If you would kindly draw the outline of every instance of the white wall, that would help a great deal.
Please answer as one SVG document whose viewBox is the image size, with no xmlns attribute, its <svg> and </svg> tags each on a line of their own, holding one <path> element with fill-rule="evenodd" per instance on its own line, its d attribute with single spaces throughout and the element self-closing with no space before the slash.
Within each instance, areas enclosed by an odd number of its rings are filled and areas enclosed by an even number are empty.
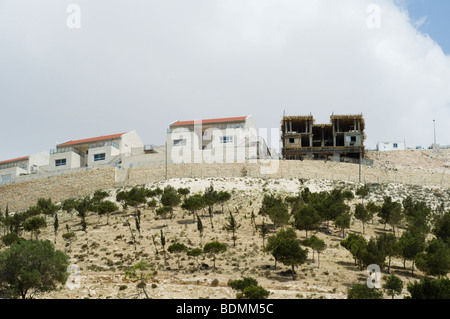
<svg viewBox="0 0 450 319">
<path fill-rule="evenodd" d="M 38 168 L 42 166 L 47 166 L 49 165 L 49 161 L 50 155 L 48 152 L 39 152 L 41 153 L 34 154 L 29 157 L 28 169 L 30 173 L 33 165 L 34 165 Z"/>
<path fill-rule="evenodd" d="M 142 141 L 136 131 L 131 131 L 121 136 L 121 138 L 119 144 L 119 148 L 121 153 L 123 154 L 127 154 L 131 155 L 133 149 L 139 148 L 143 148 L 144 146 L 143 142 Z"/>
<path fill-rule="evenodd" d="M 168 152 L 169 162 L 178 163 L 229 163 L 244 162 L 248 159 L 256 159 L 260 145 L 257 143 L 258 139 L 258 133 L 254 124 L 252 116 L 248 116 L 246 121 L 243 125 L 243 128 L 226 128 L 222 129 L 214 128 L 215 125 L 208 124 L 203 139 L 207 141 L 202 143 L 206 147 L 202 150 L 201 140 L 202 128 L 199 126 L 190 131 L 184 128 L 177 128 L 167 134 Z M 232 143 L 221 143 L 221 137 L 232 137 Z M 174 146 L 174 141 L 182 139 L 186 141 L 185 145 Z M 225 126 L 230 123 L 221 123 L 217 125 Z"/>
<path fill-rule="evenodd" d="M 116 156 L 120 155 L 120 151 L 116 147 L 110 146 L 102 146 L 104 147 L 93 148 L 89 149 L 88 160 L 88 166 L 91 167 L 95 167 L 102 166 L 106 164 L 109 164 Z M 102 154 L 104 153 L 105 155 L 105 160 L 95 161 L 94 159 L 96 154 Z"/>
<path fill-rule="evenodd" d="M 406 148 L 406 146 L 404 142 L 379 142 L 377 145 L 377 151 L 388 151 L 405 150 Z M 396 146 L 393 144 L 397 144 L 397 147 L 393 147 Z"/>
<path fill-rule="evenodd" d="M 72 169 L 80 168 L 81 166 L 81 156 L 75 153 L 70 151 L 70 152 L 59 153 L 55 154 L 50 154 L 49 159 L 49 165 L 48 167 L 49 171 L 61 170 Z M 60 159 L 66 159 L 66 165 L 62 166 L 55 166 L 55 161 Z"/>
<path fill-rule="evenodd" d="M 166 160 L 165 151 L 165 145 L 161 146 L 154 146 L 153 148 L 154 152 L 147 154 L 143 153 L 135 155 L 123 157 L 121 167 L 126 168 L 139 166 L 154 165 L 164 165 Z M 170 155 L 167 160 L 170 164 Z"/>
<path fill-rule="evenodd" d="M 23 169 L 19 167 L 9 167 L 11 168 L 1 169 L 0 170 L 0 182 L 2 181 L 2 177 L 4 179 L 8 177 L 6 176 L 10 176 L 11 181 L 12 180 L 16 179 L 14 178 L 21 175 L 19 174 L 28 174 L 27 170 Z"/>
</svg>

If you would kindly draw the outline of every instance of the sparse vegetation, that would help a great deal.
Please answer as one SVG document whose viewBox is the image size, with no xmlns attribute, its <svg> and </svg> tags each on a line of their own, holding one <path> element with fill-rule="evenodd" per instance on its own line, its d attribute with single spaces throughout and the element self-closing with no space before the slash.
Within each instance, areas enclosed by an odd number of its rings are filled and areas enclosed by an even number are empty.
<svg viewBox="0 0 450 319">
<path fill-rule="evenodd" d="M 382 299 L 383 295 L 382 291 L 380 289 L 372 288 L 374 289 L 368 288 L 366 284 L 353 284 L 351 288 L 348 289 L 347 296 L 348 299 Z"/>
<path fill-rule="evenodd" d="M 203 249 L 203 251 L 205 254 L 209 254 L 212 256 L 213 260 L 213 267 L 216 268 L 216 256 L 226 251 L 227 250 L 227 246 L 224 244 L 217 241 L 206 243 Z"/>
<path fill-rule="evenodd" d="M 103 286 L 113 287 L 120 298 L 150 298 L 148 284 L 152 284 L 151 297 L 178 296 L 184 292 L 203 298 L 201 287 L 208 286 L 212 293 L 207 297 L 224 296 L 218 287 L 233 279 L 237 270 L 243 279 L 254 278 L 256 283 L 242 289 L 231 287 L 237 291 L 237 298 L 262 299 L 269 297 L 269 292 L 257 284 L 258 282 L 272 290 L 277 297 L 283 296 L 286 279 L 301 279 L 306 287 L 330 287 L 327 293 L 340 298 L 346 293 L 340 287 L 356 282 L 366 275 L 365 266 L 376 264 L 403 282 L 418 295 L 417 280 L 422 280 L 424 275 L 445 278 L 449 271 L 448 248 L 449 211 L 433 188 L 428 196 L 412 197 L 412 191 L 401 189 L 394 193 L 389 185 L 364 186 L 368 194 L 346 182 L 322 182 L 319 187 L 326 190 L 311 192 L 307 180 L 287 179 L 276 184 L 273 180 L 243 179 L 232 180 L 233 189 L 223 191 L 220 179 L 209 178 L 204 190 L 191 191 L 194 180 L 170 186 L 171 181 L 133 187 L 124 187 L 106 192 L 98 191 L 91 195 L 54 203 L 48 198 L 25 210 L 16 212 L 5 211 L 0 216 L 3 247 L 0 252 L 26 238 L 55 240 L 55 245 L 70 253 L 71 259 L 82 267 L 84 279 L 90 280 L 99 274 L 107 273 L 111 281 L 96 285 L 96 289 L 101 290 Z M 397 280 L 383 275 L 384 298 L 393 298 L 402 294 Z M 361 287 L 349 288 L 350 298 L 381 298 L 380 290 L 370 294 Z M 41 292 L 49 296 L 73 296 L 74 292 L 65 287 L 57 291 Z M 303 298 L 324 298 L 324 292 L 300 291 L 297 295 Z M 92 293 L 86 289 L 85 298 L 112 296 L 110 292 Z M 411 261 L 411 273 L 415 267 L 419 270 L 412 277 L 400 267 Z M 129 288 L 120 288 L 130 279 L 137 282 L 136 294 Z M 283 191 L 283 183 L 297 184 L 297 192 Z M 180 293 L 167 287 L 197 285 L 195 290 L 178 289 Z M 211 222 L 204 226 L 201 216 L 209 218 Z M 102 215 L 107 215 L 106 223 L 99 223 Z M 65 226 L 65 231 L 58 235 L 60 224 Z M 434 198 L 435 208 L 431 209 L 430 198 Z M 251 190 L 246 190 L 239 185 L 251 186 Z M 75 211 L 79 218 L 71 219 Z M 450 196 L 441 190 L 442 196 Z M 40 223 L 52 219 L 52 223 Z M 200 240 L 196 239 L 196 231 L 200 236 Z M 351 256 L 356 263 L 352 267 Z M 381 226 L 375 216 L 381 219 Z"/>
<path fill-rule="evenodd" d="M 180 270 L 180 262 L 181 254 L 186 253 L 187 253 L 188 249 L 189 248 L 185 245 L 181 243 L 176 243 L 178 242 L 171 244 L 168 248 L 168 252 L 171 253 L 175 254 L 177 257 L 178 270 Z"/>
<path fill-rule="evenodd" d="M 265 299 L 269 296 L 270 292 L 263 288 L 264 287 L 259 286 L 257 280 L 251 277 L 246 277 L 241 280 L 228 281 L 228 285 L 233 289 L 238 291 L 236 297 L 238 299 Z"/>
</svg>

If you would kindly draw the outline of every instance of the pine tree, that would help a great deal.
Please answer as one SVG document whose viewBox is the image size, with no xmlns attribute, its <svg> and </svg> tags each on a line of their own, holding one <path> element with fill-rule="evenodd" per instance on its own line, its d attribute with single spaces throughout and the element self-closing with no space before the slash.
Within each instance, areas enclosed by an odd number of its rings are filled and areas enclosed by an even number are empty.
<svg viewBox="0 0 450 319">
<path fill-rule="evenodd" d="M 161 245 L 163 249 L 164 259 L 164 261 L 166 261 L 166 257 L 165 246 L 166 242 L 164 234 L 161 228 L 160 233 L 160 237 Z"/>
<path fill-rule="evenodd" d="M 58 216 L 56 213 L 54 216 L 54 224 L 53 222 L 54 230 L 54 236 L 55 234 L 54 242 L 56 245 L 57 231 L 58 233 L 59 223 Z"/>
<path fill-rule="evenodd" d="M 140 228 L 141 222 L 141 211 L 138 209 L 137 209 L 134 217 L 135 219 L 135 225 L 138 232 L 139 236 L 141 235 L 140 229 L 142 228 Z"/>
<path fill-rule="evenodd" d="M 227 250 L 227 246 L 224 244 L 217 241 L 206 243 L 203 249 L 204 253 L 209 254 L 211 254 L 213 258 L 213 265 L 215 269 L 216 267 L 216 263 L 215 265 L 216 259 L 216 255 L 224 252 Z"/>
<path fill-rule="evenodd" d="M 310 205 L 304 205 L 299 208 L 294 214 L 294 227 L 300 231 L 305 230 L 306 238 L 308 238 L 308 231 L 316 230 L 319 226 L 322 219 L 315 209 Z"/>
<path fill-rule="evenodd" d="M 391 261 L 392 257 L 399 256 L 400 254 L 400 247 L 397 239 L 394 235 L 389 233 L 390 234 L 382 233 L 384 234 L 380 234 L 377 238 L 377 243 L 378 247 L 382 250 L 389 259 L 388 268 L 388 273 L 391 273 Z"/>
<path fill-rule="evenodd" d="M 228 222 L 225 226 L 224 226 L 227 231 L 231 231 L 232 233 L 233 247 L 235 247 L 235 243 L 237 238 L 235 234 L 237 230 L 238 229 L 239 229 L 241 225 L 237 222 L 233 215 L 231 211 L 229 211 L 230 217 L 229 215 Z"/>
<path fill-rule="evenodd" d="M 196 248 L 189 250 L 187 253 L 188 256 L 193 257 L 195 258 L 197 265 L 198 270 L 200 270 L 200 266 L 198 261 L 198 257 L 203 254 L 203 249 L 201 248 Z"/>
<path fill-rule="evenodd" d="M 267 235 L 270 231 L 269 227 L 266 225 L 264 219 L 263 222 L 260 228 L 259 232 L 262 238 L 263 242 L 263 250 L 265 253 L 265 239 Z"/>
<path fill-rule="evenodd" d="M 313 249 L 313 262 L 315 262 L 314 257 L 314 251 L 316 251 L 318 255 L 318 268 L 320 268 L 320 253 L 325 250 L 327 246 L 324 241 L 318 238 L 317 236 L 313 235 L 311 237 L 302 241 L 303 244 Z"/>
<path fill-rule="evenodd" d="M 214 206 L 218 201 L 218 194 L 216 190 L 215 191 L 212 182 L 211 185 L 205 189 L 203 196 L 206 206 L 208 206 L 208 213 L 210 218 L 211 228 L 215 228 L 212 220 L 213 216 L 213 211 Z"/>
<path fill-rule="evenodd" d="M 202 246 L 203 233 L 204 229 L 202 222 L 198 214 L 196 215 L 197 217 L 197 229 L 199 233 L 200 239 L 200 246 Z"/>
<path fill-rule="evenodd" d="M 358 188 L 356 192 L 355 193 L 356 195 L 361 197 L 362 200 L 362 204 L 364 204 L 364 200 L 369 194 L 369 189 L 366 184 L 363 186 Z"/>
<path fill-rule="evenodd" d="M 436 276 L 440 277 L 445 276 L 450 272 L 450 247 L 443 240 L 439 239 L 432 239 L 425 248 L 425 252 L 418 254 L 415 259 L 416 263 L 418 269 L 422 271 L 429 276 Z"/>
<path fill-rule="evenodd" d="M 365 224 L 373 218 L 373 213 L 372 213 L 368 210 L 366 208 L 363 204 L 357 204 L 355 207 L 355 211 L 354 215 L 357 220 L 361 221 L 361 222 L 363 226 L 363 236 L 365 233 Z"/>
<path fill-rule="evenodd" d="M 406 260 L 412 260 L 411 272 L 413 275 L 414 271 L 414 265 L 416 257 L 419 253 L 423 252 L 425 245 L 425 236 L 417 232 L 405 231 L 399 239 L 400 253 L 404 260 L 404 268 L 406 268 Z"/>
<path fill-rule="evenodd" d="M 383 285 L 383 289 L 387 291 L 387 295 L 391 296 L 393 300 L 395 296 L 401 294 L 403 287 L 403 281 L 398 277 L 394 275 L 390 275 L 386 280 L 385 284 Z"/>
<path fill-rule="evenodd" d="M 176 243 L 178 242 L 171 244 L 168 248 L 168 252 L 170 253 L 174 253 L 177 257 L 178 270 L 180 270 L 180 258 L 182 253 L 186 253 L 188 251 L 188 247 L 185 245 L 181 243 Z"/>
</svg>

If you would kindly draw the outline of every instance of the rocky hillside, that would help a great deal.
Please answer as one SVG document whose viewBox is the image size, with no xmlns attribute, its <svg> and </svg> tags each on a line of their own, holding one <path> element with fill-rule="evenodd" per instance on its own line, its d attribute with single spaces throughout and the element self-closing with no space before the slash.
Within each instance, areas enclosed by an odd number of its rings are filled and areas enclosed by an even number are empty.
<svg viewBox="0 0 450 319">
<path fill-rule="evenodd" d="M 241 178 L 208 178 L 204 179 L 176 179 L 145 185 L 149 188 L 163 188 L 167 185 L 190 188 L 191 194 L 204 191 L 211 183 L 216 190 L 229 190 L 233 196 L 225 206 L 225 214 L 221 214 L 221 208 L 216 206 L 212 228 L 209 218 L 200 213 L 205 229 L 203 243 L 218 240 L 228 245 L 228 250 L 216 259 L 216 270 L 212 266 L 212 260 L 206 256 L 201 256 L 199 262 L 204 265 L 198 270 L 195 259 L 184 255 L 181 259 L 181 270 L 177 265 L 177 258 L 168 252 L 164 258 L 160 241 L 160 231 L 164 232 L 168 246 L 174 242 L 181 242 L 191 248 L 200 247 L 200 237 L 191 215 L 179 207 L 174 210 L 174 219 L 164 219 L 157 217 L 154 210 L 149 208 L 142 211 L 141 232 L 139 237 L 134 226 L 133 209 L 112 213 L 107 226 L 105 218 L 92 213 L 87 218 L 87 233 L 81 230 L 79 218 L 75 214 L 59 213 L 60 232 L 56 238 L 56 248 L 68 251 L 68 245 L 61 237 L 67 228 L 76 233 L 76 237 L 68 254 L 75 270 L 79 266 L 79 273 L 74 272 L 66 286 L 56 291 L 35 297 L 40 298 L 136 298 L 136 283 L 125 278 L 125 271 L 140 260 L 146 260 L 157 273 L 147 284 L 151 298 L 235 298 L 236 292 L 226 285 L 228 281 L 248 276 L 256 278 L 261 286 L 270 291 L 270 298 L 346 298 L 347 288 L 357 282 L 364 283 L 368 275 L 366 271 L 361 271 L 355 266 L 351 254 L 340 245 L 340 232 L 332 227 L 329 233 L 322 227 L 315 234 L 326 242 L 327 248 L 320 256 L 320 269 L 317 263 L 312 261 L 312 251 L 309 251 L 308 261 L 296 269 L 297 279 L 292 279 L 289 267 L 279 264 L 275 269 L 273 256 L 262 252 L 262 237 L 255 232 L 251 222 L 251 212 L 256 213 L 256 224 L 260 225 L 264 220 L 258 214 L 264 194 L 272 193 L 284 196 L 296 194 L 306 186 L 313 192 L 331 189 L 335 187 L 355 191 L 357 185 L 353 183 L 316 180 Z M 449 210 L 450 190 L 443 189 L 395 184 L 384 185 L 373 184 L 368 199 L 379 202 L 387 195 L 392 196 L 394 200 L 400 200 L 409 195 L 415 199 L 425 201 L 434 208 L 444 203 Z M 393 259 L 392 271 L 405 282 L 402 298 L 406 292 L 406 282 L 418 280 L 423 275 L 418 271 L 411 277 L 410 262 L 406 262 L 408 270 L 403 268 L 403 260 Z M 232 244 L 232 235 L 224 229 L 228 209 L 233 211 L 240 226 L 237 232 L 236 248 Z M 374 223 L 367 225 L 365 235 L 367 239 L 385 231 L 383 226 L 375 219 Z M 53 227 L 49 218 L 47 229 L 40 234 L 40 239 L 54 240 Z M 353 219 L 349 233 L 362 233 L 362 224 Z M 138 236 L 137 246 L 133 244 L 130 229 Z M 110 199 L 114 201 L 117 190 L 110 190 Z M 298 238 L 305 239 L 305 233 L 297 230 Z M 353 206 L 362 200 L 356 198 L 349 203 Z M 265 222 L 271 223 L 266 217 Z M 269 235 L 275 234 L 275 229 Z"/>
</svg>

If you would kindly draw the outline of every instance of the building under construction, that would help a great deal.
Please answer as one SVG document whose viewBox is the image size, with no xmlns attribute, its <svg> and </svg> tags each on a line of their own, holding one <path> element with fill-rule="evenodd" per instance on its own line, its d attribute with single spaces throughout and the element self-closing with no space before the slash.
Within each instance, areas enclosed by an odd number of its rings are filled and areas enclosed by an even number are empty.
<svg viewBox="0 0 450 319">
<path fill-rule="evenodd" d="M 312 115 L 306 116 L 284 116 L 281 123 L 282 139 L 282 153 L 283 159 L 290 160 L 317 159 L 332 160 L 338 162 L 352 162 L 357 163 L 360 159 L 364 157 L 364 142 L 365 138 L 364 129 L 365 127 L 363 115 L 332 115 L 330 118 L 330 124 L 316 124 Z"/>
</svg>

